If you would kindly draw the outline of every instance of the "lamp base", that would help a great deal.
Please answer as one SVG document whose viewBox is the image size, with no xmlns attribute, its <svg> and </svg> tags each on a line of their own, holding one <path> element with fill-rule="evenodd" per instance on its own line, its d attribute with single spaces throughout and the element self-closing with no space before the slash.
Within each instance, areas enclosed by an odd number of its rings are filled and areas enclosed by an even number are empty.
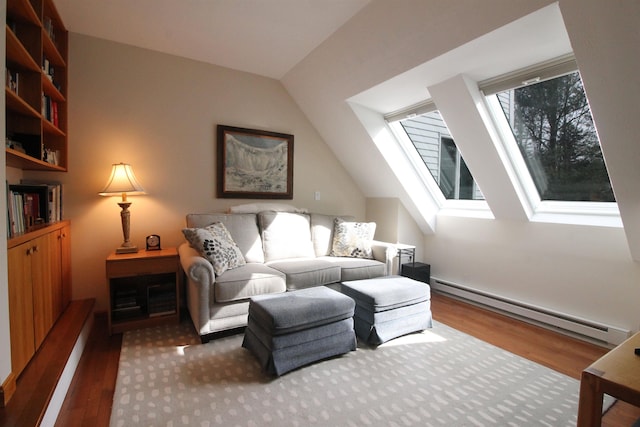
<svg viewBox="0 0 640 427">
<path fill-rule="evenodd" d="M 116 249 L 115 253 L 118 254 L 136 253 L 139 251 L 138 250 L 137 246 L 129 246 L 125 247 L 123 246 Z"/>
</svg>

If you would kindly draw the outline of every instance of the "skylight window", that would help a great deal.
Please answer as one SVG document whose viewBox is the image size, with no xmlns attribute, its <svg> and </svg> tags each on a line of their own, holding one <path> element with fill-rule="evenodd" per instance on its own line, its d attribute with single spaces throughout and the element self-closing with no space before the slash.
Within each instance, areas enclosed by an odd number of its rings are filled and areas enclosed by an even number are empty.
<svg viewBox="0 0 640 427">
<path fill-rule="evenodd" d="M 525 81 L 521 81 L 522 86 L 498 91 L 491 96 L 496 98 L 508 123 L 520 153 L 530 174 L 541 201 L 596 202 L 616 202 L 612 189 L 589 106 L 578 70 L 558 76 L 544 80 L 538 77 Z"/>
<path fill-rule="evenodd" d="M 406 134 L 420 157 L 447 200 L 485 200 L 477 184 L 473 178 L 442 118 L 438 111 L 431 111 L 420 115 L 399 121 L 401 128 Z"/>
</svg>

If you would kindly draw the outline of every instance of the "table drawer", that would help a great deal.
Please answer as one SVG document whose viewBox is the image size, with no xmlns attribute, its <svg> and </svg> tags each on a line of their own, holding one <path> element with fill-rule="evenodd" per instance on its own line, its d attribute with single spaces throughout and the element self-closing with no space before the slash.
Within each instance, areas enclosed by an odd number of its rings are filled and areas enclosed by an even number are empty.
<svg viewBox="0 0 640 427">
<path fill-rule="evenodd" d="M 178 267 L 178 259 L 175 257 L 165 257 L 163 258 L 141 259 L 127 259 L 107 262 L 106 269 L 107 273 L 107 277 L 111 278 L 116 277 L 124 277 L 129 276 L 176 272 Z"/>
</svg>

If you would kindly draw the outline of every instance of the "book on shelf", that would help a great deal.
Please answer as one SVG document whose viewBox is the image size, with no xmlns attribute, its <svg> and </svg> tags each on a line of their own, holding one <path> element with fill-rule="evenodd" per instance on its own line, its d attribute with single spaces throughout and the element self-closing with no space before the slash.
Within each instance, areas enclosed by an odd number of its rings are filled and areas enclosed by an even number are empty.
<svg viewBox="0 0 640 427">
<path fill-rule="evenodd" d="M 7 237 L 11 238 L 15 236 L 26 232 L 37 226 L 49 223 L 53 223 L 61 220 L 61 193 L 60 184 L 55 185 L 43 184 L 8 184 L 7 193 Z"/>
<path fill-rule="evenodd" d="M 177 301 L 174 283 L 164 283 L 162 284 L 150 285 L 147 289 L 147 303 L 148 305 L 147 310 L 150 317 L 153 317 L 174 314 L 178 311 L 176 310 Z"/>
<path fill-rule="evenodd" d="M 43 93 L 42 96 L 42 108 L 41 113 L 43 117 L 57 127 L 59 126 L 58 109 L 58 103 L 49 96 Z"/>
<path fill-rule="evenodd" d="M 52 223 L 60 221 L 64 218 L 63 211 L 63 186 L 60 182 L 52 181 L 44 181 L 24 179 L 20 181 L 22 185 L 29 185 L 46 186 L 47 190 L 48 211 L 47 214 L 47 223 Z"/>
</svg>

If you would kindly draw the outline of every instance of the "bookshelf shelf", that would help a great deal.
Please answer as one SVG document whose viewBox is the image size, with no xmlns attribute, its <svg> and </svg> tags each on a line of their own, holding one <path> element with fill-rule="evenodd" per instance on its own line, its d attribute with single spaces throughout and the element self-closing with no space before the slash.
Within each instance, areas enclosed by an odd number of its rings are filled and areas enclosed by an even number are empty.
<svg viewBox="0 0 640 427">
<path fill-rule="evenodd" d="M 67 132 L 67 78 L 68 32 L 64 26 L 52 0 L 44 0 L 33 2 L 26 0 L 7 0 L 6 45 L 6 65 L 8 78 L 5 84 L 6 112 L 6 150 L 8 166 L 28 170 L 66 171 L 68 155 Z M 33 147 L 36 142 L 39 146 L 39 150 L 26 150 L 24 154 L 14 146 L 25 143 Z M 55 160 L 46 162 L 47 157 Z"/>
</svg>

